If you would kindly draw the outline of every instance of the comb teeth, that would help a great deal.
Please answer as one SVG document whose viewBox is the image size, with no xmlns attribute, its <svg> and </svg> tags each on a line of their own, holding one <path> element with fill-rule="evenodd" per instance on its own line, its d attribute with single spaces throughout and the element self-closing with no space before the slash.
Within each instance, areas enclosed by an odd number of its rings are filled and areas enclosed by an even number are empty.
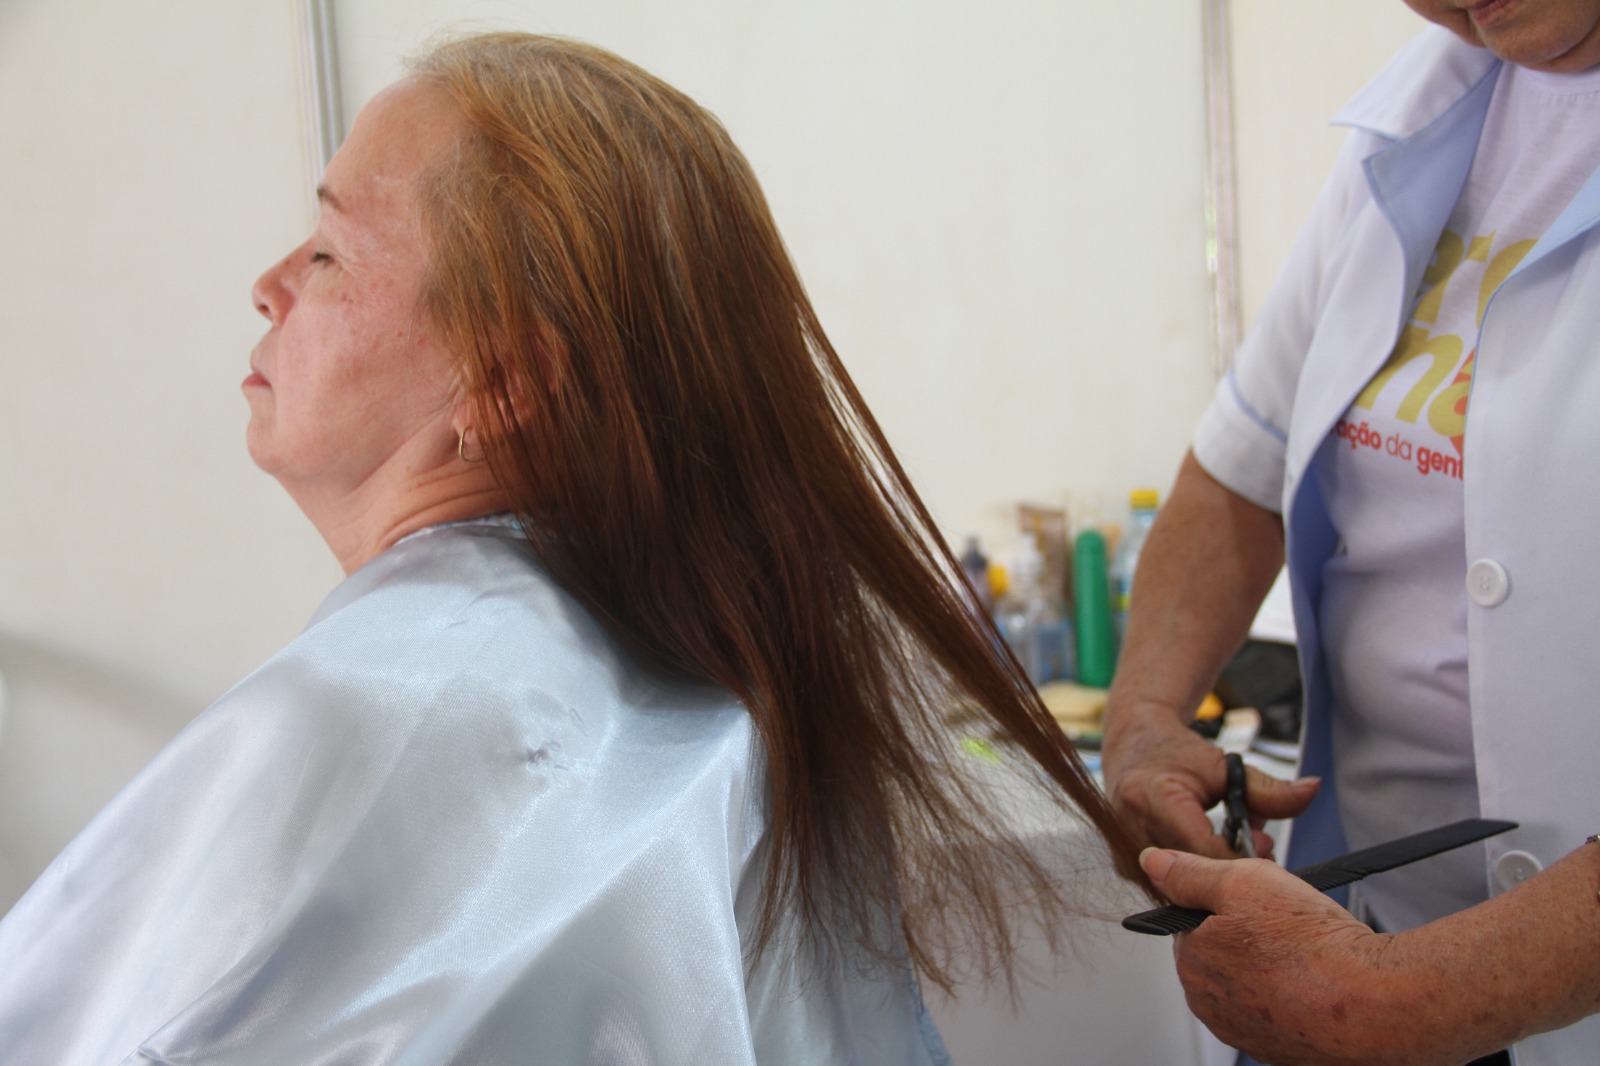
<svg viewBox="0 0 1600 1066">
<path fill-rule="evenodd" d="M 1170 935 L 1191 930 L 1199 926 L 1212 912 L 1200 909 L 1169 905 L 1126 917 L 1120 923 L 1127 930 L 1155 935 Z"/>
<path fill-rule="evenodd" d="M 1326 892 L 1359 880 L 1364 876 L 1363 872 L 1346 869 L 1331 865 L 1320 865 L 1295 871 L 1295 875 L 1320 891 Z"/>
</svg>

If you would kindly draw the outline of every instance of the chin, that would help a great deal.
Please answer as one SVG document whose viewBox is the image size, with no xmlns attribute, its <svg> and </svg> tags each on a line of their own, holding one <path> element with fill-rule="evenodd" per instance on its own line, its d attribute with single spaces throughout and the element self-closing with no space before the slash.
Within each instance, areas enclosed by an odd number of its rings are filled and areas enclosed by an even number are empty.
<svg viewBox="0 0 1600 1066">
<path fill-rule="evenodd" d="M 246 432 L 246 446 L 247 452 L 254 465 L 267 474 L 276 476 L 277 464 L 263 432 L 259 430 L 253 419 Z"/>
</svg>

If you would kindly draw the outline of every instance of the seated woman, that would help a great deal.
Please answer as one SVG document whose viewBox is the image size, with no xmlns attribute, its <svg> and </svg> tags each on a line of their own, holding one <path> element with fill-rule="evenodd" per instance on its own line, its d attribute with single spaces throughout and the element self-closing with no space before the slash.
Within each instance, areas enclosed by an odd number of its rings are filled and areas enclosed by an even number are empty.
<svg viewBox="0 0 1600 1066">
<path fill-rule="evenodd" d="M 257 281 L 254 300 L 270 327 L 251 359 L 249 449 L 321 531 L 348 574 L 297 639 L 199 716 L 64 852 L 0 926 L 0 1028 L 8 1061 L 39 1063 L 940 1063 L 945 1056 L 919 1004 L 915 974 L 946 982 L 957 952 L 1004 964 L 1015 924 L 1007 891 L 1025 890 L 1048 921 L 1072 908 L 1060 883 L 996 825 L 957 763 L 946 715 L 961 706 L 1017 745 L 1024 777 L 1108 838 L 1110 862 L 1136 877 L 1131 846 L 1014 662 L 964 606 L 954 562 L 823 334 L 747 165 L 716 120 L 681 94 L 607 52 L 567 41 L 503 33 L 444 44 L 366 107 L 327 172 L 316 233 Z"/>
</svg>

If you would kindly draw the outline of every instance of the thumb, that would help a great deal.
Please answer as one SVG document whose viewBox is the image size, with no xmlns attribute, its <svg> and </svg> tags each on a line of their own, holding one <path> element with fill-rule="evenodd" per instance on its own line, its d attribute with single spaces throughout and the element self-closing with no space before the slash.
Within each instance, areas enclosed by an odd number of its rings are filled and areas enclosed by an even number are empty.
<svg viewBox="0 0 1600 1066">
<path fill-rule="evenodd" d="M 1320 789 L 1320 777 L 1303 777 L 1293 781 L 1285 781 L 1252 767 L 1246 767 L 1246 785 L 1247 803 L 1251 813 L 1269 819 L 1293 818 L 1303 812 L 1312 802 Z"/>
<path fill-rule="evenodd" d="M 1225 894 L 1221 888 L 1223 879 L 1237 864 L 1237 860 L 1217 860 L 1189 853 L 1151 847 L 1144 849 L 1139 858 L 1141 866 L 1153 883 L 1173 904 L 1217 912 L 1217 903 Z"/>
</svg>

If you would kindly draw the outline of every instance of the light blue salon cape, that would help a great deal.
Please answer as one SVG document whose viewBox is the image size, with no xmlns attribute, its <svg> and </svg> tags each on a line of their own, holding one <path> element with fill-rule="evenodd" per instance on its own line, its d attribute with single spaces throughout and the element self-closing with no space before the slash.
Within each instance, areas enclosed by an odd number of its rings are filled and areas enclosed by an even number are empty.
<svg viewBox="0 0 1600 1066">
<path fill-rule="evenodd" d="M 0 1063 L 37 1064 L 554 1064 L 718 1066 L 759 1063 L 933 1066 L 946 1060 L 908 971 L 802 970 L 781 949 L 746 967 L 764 862 L 765 794 L 758 746 L 746 711 L 721 690 L 662 678 L 625 652 L 535 566 L 514 523 L 490 518 L 434 528 L 406 538 L 338 586 L 301 636 L 200 715 L 64 851 L 0 925 Z"/>
</svg>

